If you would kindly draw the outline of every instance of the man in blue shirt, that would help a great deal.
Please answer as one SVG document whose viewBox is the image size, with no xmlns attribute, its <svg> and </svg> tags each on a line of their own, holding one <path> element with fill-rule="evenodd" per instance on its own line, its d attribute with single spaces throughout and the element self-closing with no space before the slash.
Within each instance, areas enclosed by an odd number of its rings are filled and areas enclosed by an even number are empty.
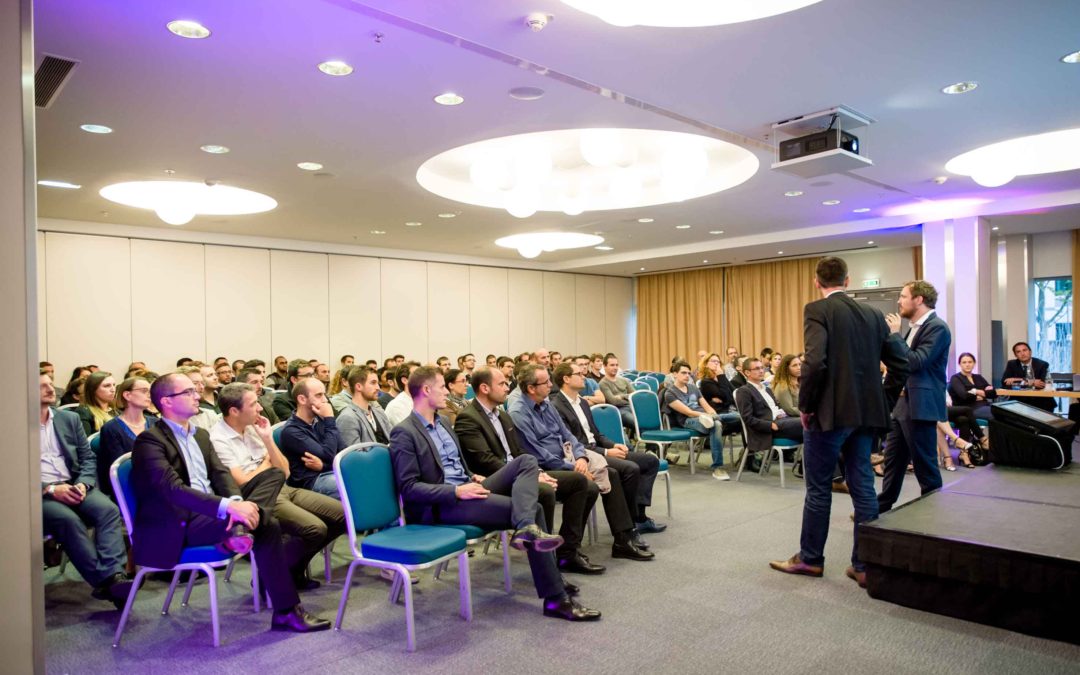
<svg viewBox="0 0 1080 675">
<path fill-rule="evenodd" d="M 310 377 L 299 381 L 293 386 L 292 395 L 296 402 L 297 409 L 282 428 L 280 449 L 290 462 L 289 485 L 314 491 L 324 495 L 339 498 L 333 467 L 334 457 L 345 447 L 336 424 L 332 407 L 327 397 L 324 385 L 316 378 Z"/>
<path fill-rule="evenodd" d="M 548 400 L 553 384 L 551 376 L 545 367 L 535 364 L 531 364 L 522 369 L 519 380 L 520 397 L 511 403 L 510 411 L 522 449 L 535 457 L 542 470 L 573 470 L 593 480 L 585 448 L 566 426 L 559 414 Z M 612 557 L 643 561 L 655 558 L 638 534 L 629 511 L 618 472 L 608 465 L 606 470 L 610 489 L 602 497 L 606 517 L 615 540 L 612 550 Z M 568 452 L 573 461 L 567 459 Z"/>
</svg>

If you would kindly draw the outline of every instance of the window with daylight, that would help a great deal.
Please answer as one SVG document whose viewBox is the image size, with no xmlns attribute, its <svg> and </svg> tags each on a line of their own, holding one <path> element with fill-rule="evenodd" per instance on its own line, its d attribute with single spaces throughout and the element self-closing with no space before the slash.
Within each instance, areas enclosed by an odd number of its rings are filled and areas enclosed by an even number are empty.
<svg viewBox="0 0 1080 675">
<path fill-rule="evenodd" d="M 1073 285 L 1071 277 L 1033 279 L 1032 299 L 1029 320 L 1031 327 L 1033 355 L 1048 362 L 1050 372 L 1072 372 L 1072 319 Z"/>
</svg>

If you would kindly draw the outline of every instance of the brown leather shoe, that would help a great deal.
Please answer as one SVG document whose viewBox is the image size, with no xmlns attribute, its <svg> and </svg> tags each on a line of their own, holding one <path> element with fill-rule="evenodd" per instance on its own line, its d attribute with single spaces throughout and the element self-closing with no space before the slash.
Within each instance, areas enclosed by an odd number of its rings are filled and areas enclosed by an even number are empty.
<svg viewBox="0 0 1080 675">
<path fill-rule="evenodd" d="M 845 481 L 832 481 L 831 488 L 832 492 L 840 493 L 849 494 L 849 489 Z"/>
<path fill-rule="evenodd" d="M 866 589 L 867 585 L 865 572 L 857 572 L 852 565 L 846 568 L 845 573 L 847 577 L 857 582 L 860 588 Z"/>
<path fill-rule="evenodd" d="M 823 577 L 823 567 L 819 566 L 809 565 L 803 562 L 797 553 L 796 554 L 786 561 L 771 561 L 769 564 L 772 569 L 790 574 L 804 575 L 814 577 Z"/>
</svg>

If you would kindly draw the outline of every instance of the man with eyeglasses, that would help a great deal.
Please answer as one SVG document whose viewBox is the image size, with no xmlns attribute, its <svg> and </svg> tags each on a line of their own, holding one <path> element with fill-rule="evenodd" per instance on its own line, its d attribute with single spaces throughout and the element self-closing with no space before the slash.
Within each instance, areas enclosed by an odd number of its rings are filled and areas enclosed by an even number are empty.
<svg viewBox="0 0 1080 675">
<path fill-rule="evenodd" d="M 287 374 L 288 374 L 287 391 L 283 393 L 279 393 L 274 400 L 272 407 L 277 417 L 281 420 L 288 420 L 297 409 L 297 402 L 293 396 L 293 390 L 296 384 L 302 380 L 314 377 L 315 368 L 309 362 L 303 359 L 296 359 L 288 363 Z"/>
<path fill-rule="evenodd" d="M 252 495 L 253 501 L 244 501 L 234 479 L 218 458 L 207 431 L 189 423 L 198 410 L 198 392 L 189 377 L 172 372 L 159 378 L 151 385 L 151 398 L 163 420 L 138 436 L 132 454 L 131 481 L 137 507 L 134 515 L 133 556 L 136 564 L 167 570 L 178 563 L 185 547 L 215 545 L 225 552 L 243 554 L 253 550 L 258 565 L 259 573 L 274 608 L 270 629 L 300 632 L 327 630 L 331 623 L 307 612 L 301 604 L 286 561 L 280 524 L 272 514 L 278 491 L 271 489 L 274 476 L 279 490 L 285 475 L 275 468 L 270 468 L 259 496 Z"/>
<path fill-rule="evenodd" d="M 521 447 L 535 457 L 542 470 L 571 470 L 582 474 L 591 480 L 597 479 L 590 471 L 586 448 L 569 430 L 549 400 L 553 382 L 545 366 L 530 363 L 522 369 L 519 380 L 521 396 L 511 403 L 509 411 L 515 425 Z M 612 466 L 605 466 L 605 470 L 610 488 L 602 497 L 606 517 L 615 540 L 611 557 L 642 561 L 652 560 L 655 556 L 640 538 L 634 524 L 618 473 Z"/>
<path fill-rule="evenodd" d="M 747 431 L 747 451 L 758 454 L 770 451 L 774 439 L 780 438 L 801 441 L 803 437 L 803 427 L 800 419 L 789 415 L 779 407 L 772 393 L 764 384 L 764 367 L 762 361 L 753 357 L 744 366 L 743 373 L 748 382 L 736 391 L 735 397 L 737 407 Z"/>
</svg>

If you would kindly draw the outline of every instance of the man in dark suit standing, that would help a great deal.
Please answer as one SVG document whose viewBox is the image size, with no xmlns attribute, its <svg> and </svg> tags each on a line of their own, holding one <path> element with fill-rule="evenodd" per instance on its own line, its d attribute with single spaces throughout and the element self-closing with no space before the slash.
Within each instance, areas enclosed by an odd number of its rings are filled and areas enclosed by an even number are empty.
<svg viewBox="0 0 1080 675">
<path fill-rule="evenodd" d="M 458 415 L 454 427 L 461 443 L 461 449 L 470 467 L 486 475 L 494 474 L 515 458 L 525 454 L 519 446 L 512 419 L 501 407 L 509 393 L 509 383 L 500 369 L 479 366 L 470 377 L 475 397 Z M 554 511 L 556 500 L 563 503 L 563 517 L 559 533 L 565 542 L 555 551 L 560 570 L 588 574 L 599 574 L 605 571 L 604 566 L 591 563 L 580 549 L 588 517 L 599 495 L 599 487 L 577 471 L 540 471 L 538 499 L 544 511 L 546 523 L 554 523 Z"/>
<path fill-rule="evenodd" d="M 253 548 L 260 575 L 274 608 L 271 629 L 304 632 L 329 629 L 330 623 L 304 610 L 291 577 L 283 547 L 281 526 L 272 513 L 285 476 L 277 467 L 264 470 L 258 486 L 244 500 L 237 485 L 214 451 L 208 432 L 189 422 L 199 411 L 199 397 L 193 383 L 186 375 L 171 373 L 156 379 L 151 388 L 151 398 L 162 417 L 161 422 L 138 436 L 133 447 L 131 480 L 137 506 L 132 537 L 136 564 L 167 569 L 177 564 L 185 547 L 212 545 L 231 552 L 244 553 Z"/>
<path fill-rule="evenodd" d="M 446 407 L 448 393 L 442 373 L 437 368 L 425 366 L 415 369 L 408 378 L 407 388 L 414 408 L 392 431 L 389 445 L 397 486 L 403 503 L 406 522 L 429 524 L 468 524 L 490 530 L 515 529 L 509 545 L 527 552 L 537 595 L 542 598 L 544 615 L 575 621 L 598 620 L 601 612 L 584 607 L 568 595 L 552 553 L 562 542 L 562 537 L 544 532 L 546 522 L 538 500 L 539 471 L 535 458 L 522 454 L 488 477 L 472 473 L 463 458 L 460 441 L 436 413 Z"/>
<path fill-rule="evenodd" d="M 885 318 L 892 333 L 899 334 L 902 318 L 908 319 L 910 327 L 905 339 L 909 374 L 893 413 L 893 418 L 885 446 L 885 473 L 882 491 L 878 498 L 880 513 L 890 510 L 898 498 L 909 461 L 913 466 L 923 494 L 942 487 L 942 480 L 937 461 L 937 421 L 948 419 L 945 399 L 946 371 L 952 335 L 946 322 L 934 313 L 938 293 L 930 283 L 920 280 L 905 284 L 898 301 L 899 314 L 890 314 Z"/>
<path fill-rule="evenodd" d="M 828 533 L 832 494 L 831 486 L 838 458 L 843 457 L 848 485 L 855 510 L 855 540 L 847 576 L 865 586 L 864 567 L 858 559 L 858 524 L 877 518 L 878 509 L 870 460 L 874 432 L 889 427 L 889 414 L 908 373 L 906 350 L 898 335 L 891 333 L 880 312 L 855 302 L 845 293 L 848 282 L 847 265 L 841 258 L 826 257 L 817 264 L 815 285 L 824 298 L 808 304 L 804 307 L 804 353 L 798 405 L 804 430 L 803 451 L 806 492 L 799 552 L 787 560 L 770 562 L 771 567 L 782 572 L 819 577 L 823 575 L 824 549 Z M 879 374 L 879 362 L 885 362 L 889 372 L 883 387 Z"/>
<path fill-rule="evenodd" d="M 1041 359 L 1033 358 L 1031 349 L 1028 343 L 1020 341 L 1013 345 L 1012 352 L 1016 358 L 1007 362 L 1002 377 L 1002 388 L 1011 388 L 1015 387 L 1039 390 L 1045 389 L 1049 380 L 1049 364 Z M 1027 404 L 1053 413 L 1056 408 L 1056 400 L 1052 398 L 1030 397 L 1022 397 L 1022 401 Z"/>
</svg>

